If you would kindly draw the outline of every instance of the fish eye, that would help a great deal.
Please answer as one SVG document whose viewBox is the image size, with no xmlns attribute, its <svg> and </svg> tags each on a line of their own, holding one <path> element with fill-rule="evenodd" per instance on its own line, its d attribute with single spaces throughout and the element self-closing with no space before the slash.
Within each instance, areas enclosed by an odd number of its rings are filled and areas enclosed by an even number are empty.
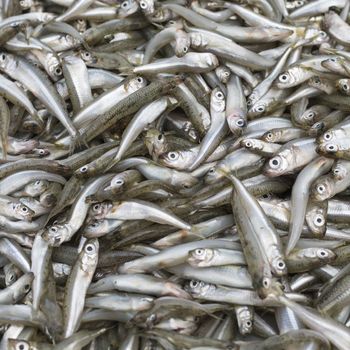
<svg viewBox="0 0 350 350">
<path fill-rule="evenodd" d="M 190 283 L 190 288 L 197 288 L 200 284 L 200 282 L 196 280 L 191 280 Z"/>
<path fill-rule="evenodd" d="M 248 99 L 247 104 L 248 107 L 252 105 L 252 101 L 250 99 L 249 101 Z"/>
<path fill-rule="evenodd" d="M 328 252 L 325 250 L 322 249 L 318 251 L 317 254 L 320 258 L 323 258 L 328 257 L 329 253 L 328 255 Z"/>
<path fill-rule="evenodd" d="M 96 250 L 94 245 L 92 244 L 88 244 L 87 246 L 86 244 L 85 251 L 87 253 L 92 253 L 96 251 L 94 250 Z"/>
<path fill-rule="evenodd" d="M 337 59 L 335 58 L 330 58 L 329 60 L 332 62 L 337 62 Z"/>
<path fill-rule="evenodd" d="M 270 133 L 266 134 L 266 138 L 268 139 L 272 139 L 273 138 L 273 134 L 269 132 Z"/>
<path fill-rule="evenodd" d="M 323 216 L 319 215 L 317 216 L 316 217 L 314 221 L 314 224 L 317 226 L 323 226 L 323 225 L 325 222 Z"/>
<path fill-rule="evenodd" d="M 249 328 L 252 326 L 252 322 L 248 320 L 248 321 L 245 322 L 245 326 Z"/>
<path fill-rule="evenodd" d="M 256 110 L 261 113 L 265 111 L 265 107 L 261 106 L 259 106 L 259 108 L 258 106 Z"/>
<path fill-rule="evenodd" d="M 124 2 L 120 5 L 124 8 L 126 8 L 128 6 L 128 2 L 126 1 Z"/>
<path fill-rule="evenodd" d="M 224 97 L 223 93 L 221 91 L 217 91 L 219 92 L 215 92 L 217 93 L 215 94 L 218 99 L 223 99 Z"/>
<path fill-rule="evenodd" d="M 62 75 L 62 71 L 60 67 L 56 67 L 54 71 L 55 75 L 59 76 Z"/>
<path fill-rule="evenodd" d="M 345 83 L 344 82 L 342 86 L 343 90 L 348 90 L 349 88 L 349 86 Z"/>
<path fill-rule="evenodd" d="M 286 82 L 288 79 L 288 75 L 285 73 L 281 75 L 280 76 L 279 78 L 280 82 Z"/>
<path fill-rule="evenodd" d="M 216 169 L 212 168 L 207 172 L 210 174 L 214 174 L 215 170 Z"/>
<path fill-rule="evenodd" d="M 58 232 L 58 228 L 54 226 L 52 226 L 49 230 L 50 233 L 54 233 L 54 234 Z"/>
<path fill-rule="evenodd" d="M 329 133 L 325 133 L 323 137 L 325 140 L 330 140 L 332 137 L 333 136 Z"/>
<path fill-rule="evenodd" d="M 317 188 L 317 192 L 321 194 L 323 194 L 324 193 L 326 189 L 324 185 L 319 185 Z"/>
<path fill-rule="evenodd" d="M 189 185 L 185 184 L 183 184 L 183 188 L 185 189 L 189 189 L 191 187 Z"/>
<path fill-rule="evenodd" d="M 9 281 L 12 282 L 15 278 L 15 277 L 12 273 L 9 278 Z"/>
<path fill-rule="evenodd" d="M 267 288 L 270 286 L 270 280 L 268 278 L 264 278 L 262 282 L 264 287 Z"/>
<path fill-rule="evenodd" d="M 19 342 L 18 344 L 17 342 L 16 349 L 17 350 L 25 350 L 29 349 L 29 347 L 27 343 L 23 342 Z"/>
<path fill-rule="evenodd" d="M 41 184 L 41 180 L 39 180 L 34 183 L 35 186 L 39 186 Z"/>
<path fill-rule="evenodd" d="M 27 283 L 25 286 L 24 284 L 24 289 L 25 291 L 29 291 L 30 287 L 29 283 L 28 285 Z"/>
<path fill-rule="evenodd" d="M 101 208 L 101 204 L 96 204 L 93 206 L 93 210 L 96 211 L 97 211 Z"/>
<path fill-rule="evenodd" d="M 199 248 L 195 250 L 196 255 L 202 256 L 203 254 L 204 256 L 204 249 L 200 248 Z"/>
<path fill-rule="evenodd" d="M 306 116 L 307 119 L 313 119 L 315 117 L 315 113 L 313 112 L 309 112 Z"/>
<path fill-rule="evenodd" d="M 326 146 L 326 150 L 332 152 L 336 150 L 336 149 L 335 145 L 331 144 L 330 144 Z"/>
<path fill-rule="evenodd" d="M 298 6 L 302 6 L 303 5 L 303 1 L 297 1 L 296 4 Z"/>
<path fill-rule="evenodd" d="M 81 167 L 79 171 L 82 173 L 83 173 L 87 172 L 88 168 L 87 166 L 82 166 L 84 167 Z"/>
<path fill-rule="evenodd" d="M 315 84 L 320 84 L 321 82 L 320 78 L 319 77 L 315 77 L 314 76 L 313 81 Z"/>
<path fill-rule="evenodd" d="M 140 2 L 140 6 L 142 9 L 146 9 L 147 7 L 147 3 L 143 1 Z"/>
<path fill-rule="evenodd" d="M 161 134 L 159 134 L 157 138 L 160 142 L 163 138 L 163 135 Z"/>
<path fill-rule="evenodd" d="M 21 211 L 22 210 L 23 213 L 24 211 L 26 213 L 28 211 L 27 207 L 22 207 Z"/>
<path fill-rule="evenodd" d="M 46 153 L 44 149 L 39 149 L 38 153 L 41 155 L 44 155 Z"/>
<path fill-rule="evenodd" d="M 0 56 L 0 60 L 3 61 L 5 61 L 6 57 L 6 56 L 3 52 Z"/>
<path fill-rule="evenodd" d="M 277 168 L 280 164 L 280 160 L 277 158 L 272 158 L 269 162 L 270 167 L 273 168 Z"/>
<path fill-rule="evenodd" d="M 277 265 L 280 270 L 281 268 L 281 270 L 285 268 L 286 265 L 285 264 L 281 259 L 280 261 L 278 261 Z"/>
<path fill-rule="evenodd" d="M 188 50 L 189 49 L 185 46 L 184 48 L 183 46 L 183 52 L 185 52 L 185 54 Z"/>
<path fill-rule="evenodd" d="M 327 35 L 324 31 L 320 31 L 319 34 L 321 37 L 326 37 Z"/>
<path fill-rule="evenodd" d="M 236 121 L 236 125 L 240 127 L 242 127 L 246 124 L 245 123 L 244 119 L 239 119 Z"/>
<path fill-rule="evenodd" d="M 122 179 L 118 179 L 115 183 L 116 185 L 120 185 L 124 184 L 124 181 Z"/>
<path fill-rule="evenodd" d="M 340 174 L 340 170 L 336 168 L 336 169 L 333 170 L 333 173 L 336 174 Z"/>
<path fill-rule="evenodd" d="M 142 77 L 138 77 L 137 80 L 138 83 L 142 83 L 143 82 L 143 78 Z"/>
<path fill-rule="evenodd" d="M 170 159 L 173 160 L 177 159 L 178 157 L 177 153 L 173 152 L 171 152 L 168 154 Z"/>
<path fill-rule="evenodd" d="M 250 141 L 246 141 L 245 143 L 245 147 L 249 147 L 248 148 L 252 147 L 252 142 Z"/>
</svg>

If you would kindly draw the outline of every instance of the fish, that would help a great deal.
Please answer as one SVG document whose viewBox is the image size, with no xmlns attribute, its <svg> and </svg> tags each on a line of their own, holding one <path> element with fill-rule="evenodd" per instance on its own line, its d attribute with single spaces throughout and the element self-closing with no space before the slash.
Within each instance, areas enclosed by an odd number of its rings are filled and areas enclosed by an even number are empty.
<svg viewBox="0 0 350 350">
<path fill-rule="evenodd" d="M 221 0 L 202 1 L 116 0 L 2 0 L 0 8 L 0 329 L 0 349 L 168 349 L 342 349 L 350 349 L 350 277 L 350 175 L 350 65 L 349 2 L 345 0 L 250 0 L 240 3 Z"/>
</svg>

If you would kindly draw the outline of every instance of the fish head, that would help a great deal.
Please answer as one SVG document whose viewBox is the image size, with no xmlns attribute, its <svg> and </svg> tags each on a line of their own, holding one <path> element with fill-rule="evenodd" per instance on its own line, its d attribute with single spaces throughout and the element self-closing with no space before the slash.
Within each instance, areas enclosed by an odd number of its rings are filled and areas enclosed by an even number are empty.
<svg viewBox="0 0 350 350">
<path fill-rule="evenodd" d="M 187 53 L 189 49 L 191 44 L 191 40 L 189 35 L 187 34 L 183 35 L 180 35 L 176 36 L 175 43 L 175 53 L 177 57 L 182 57 Z"/>
<path fill-rule="evenodd" d="M 230 130 L 234 136 L 238 137 L 240 136 L 247 125 L 246 114 L 243 110 L 238 109 L 233 111 L 228 115 L 226 117 L 227 122 L 230 129 Z"/>
<path fill-rule="evenodd" d="M 96 266 L 98 258 L 99 247 L 99 243 L 97 238 L 93 238 L 93 239 L 88 240 L 84 246 L 80 254 L 78 259 L 80 263 L 82 270 L 87 272 L 91 272 L 94 267 Z"/>
<path fill-rule="evenodd" d="M 146 16 L 153 15 L 154 11 L 155 11 L 154 0 L 139 0 L 138 2 L 140 7 L 142 11 Z"/>
<path fill-rule="evenodd" d="M 222 66 L 222 65 L 215 69 L 215 72 L 220 81 L 224 84 L 226 84 L 229 80 L 231 76 L 231 72 L 226 66 Z"/>
<path fill-rule="evenodd" d="M 215 285 L 201 281 L 195 280 L 191 280 L 185 287 L 185 291 L 190 293 L 191 294 L 195 297 L 202 297 L 215 291 L 216 288 Z"/>
<path fill-rule="evenodd" d="M 339 79 L 336 84 L 337 88 L 341 91 L 346 94 L 349 94 L 350 92 L 350 80 L 348 79 Z"/>
<path fill-rule="evenodd" d="M 311 193 L 311 198 L 315 199 L 317 201 L 323 201 L 332 197 L 335 193 L 334 191 L 335 183 L 334 179 L 332 179 L 332 177 L 328 175 L 324 175 L 315 181 L 311 188 L 310 195 Z"/>
<path fill-rule="evenodd" d="M 344 179 L 347 176 L 349 176 L 349 173 L 347 168 L 341 161 L 337 161 L 332 168 L 331 173 L 334 178 L 335 179 L 339 181 Z"/>
<path fill-rule="evenodd" d="M 29 207 L 22 203 L 14 202 L 12 204 L 12 208 L 18 218 L 22 220 L 31 221 L 33 217 L 35 214 L 35 212 L 29 208 Z"/>
<path fill-rule="evenodd" d="M 108 201 L 106 201 L 104 202 L 96 203 L 92 205 L 89 211 L 89 215 L 94 218 L 98 220 L 103 219 L 106 215 L 111 209 L 113 205 L 112 202 Z"/>
<path fill-rule="evenodd" d="M 222 91 L 218 88 L 214 88 L 211 94 L 210 108 L 216 112 L 223 112 L 225 109 L 226 104 L 225 101 L 225 97 Z"/>
<path fill-rule="evenodd" d="M 34 182 L 32 182 L 26 185 L 24 190 L 26 194 L 27 194 L 32 197 L 34 197 L 42 194 L 49 186 L 49 181 L 45 180 L 38 180 Z"/>
<path fill-rule="evenodd" d="M 55 247 L 59 246 L 71 236 L 71 232 L 72 230 L 69 224 L 57 224 L 53 225 L 45 230 L 43 234 L 43 238 L 48 241 L 49 245 Z"/>
<path fill-rule="evenodd" d="M 125 89 L 126 90 L 129 92 L 134 92 L 147 85 L 147 80 L 144 78 L 140 76 L 139 76 L 129 80 L 126 84 Z"/>
<path fill-rule="evenodd" d="M 268 176 L 272 177 L 279 176 L 283 174 L 287 171 L 288 167 L 288 160 L 282 155 L 276 155 L 268 161 L 265 165 L 264 169 L 264 173 Z"/>
<path fill-rule="evenodd" d="M 189 253 L 188 261 L 191 265 L 200 267 L 205 266 L 207 266 L 207 263 L 213 258 L 214 254 L 214 253 L 213 249 L 205 248 L 196 248 L 198 249 L 191 250 Z"/>
<path fill-rule="evenodd" d="M 254 151 L 255 150 L 262 150 L 263 148 L 263 146 L 260 140 L 255 139 L 251 139 L 247 138 L 249 139 L 244 139 L 240 142 L 241 146 L 247 149 L 248 150 Z"/>
<path fill-rule="evenodd" d="M 118 17 L 123 18 L 127 17 L 135 13 L 139 10 L 139 5 L 137 1 L 135 0 L 126 0 L 122 2 L 118 11 Z"/>
</svg>

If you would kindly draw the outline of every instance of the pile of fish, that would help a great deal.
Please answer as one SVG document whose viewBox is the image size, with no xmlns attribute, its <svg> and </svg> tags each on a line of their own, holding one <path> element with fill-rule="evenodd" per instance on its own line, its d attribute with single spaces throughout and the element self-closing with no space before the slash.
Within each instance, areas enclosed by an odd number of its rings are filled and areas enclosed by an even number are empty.
<svg viewBox="0 0 350 350">
<path fill-rule="evenodd" d="M 346 0 L 250 0 L 244 1 L 202 0 L 0 0 L 0 333 L 0 350 L 94 350 L 166 350 L 189 349 L 293 350 L 350 349 L 350 95 L 350 2 Z"/>
</svg>

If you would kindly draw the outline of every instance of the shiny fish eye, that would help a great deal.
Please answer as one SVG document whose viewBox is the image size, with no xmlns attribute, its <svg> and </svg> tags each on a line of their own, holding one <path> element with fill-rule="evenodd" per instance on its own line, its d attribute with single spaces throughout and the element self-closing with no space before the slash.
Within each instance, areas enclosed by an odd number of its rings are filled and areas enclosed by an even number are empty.
<svg viewBox="0 0 350 350">
<path fill-rule="evenodd" d="M 187 47 L 183 47 L 183 52 L 186 53 L 187 53 L 188 49 Z"/>
<path fill-rule="evenodd" d="M 322 227 L 325 222 L 324 218 L 320 215 L 319 215 L 315 218 L 314 223 L 315 225 L 319 227 L 320 227 L 321 225 Z"/>
<path fill-rule="evenodd" d="M 329 133 L 325 133 L 323 137 L 325 140 L 330 140 L 332 137 L 333 136 Z"/>
<path fill-rule="evenodd" d="M 96 250 L 94 245 L 92 244 L 88 244 L 87 246 L 86 244 L 85 251 L 86 253 L 90 254 L 95 252 Z"/>
<path fill-rule="evenodd" d="M 101 204 L 96 204 L 93 206 L 93 210 L 95 211 L 99 211 L 101 207 Z"/>
<path fill-rule="evenodd" d="M 267 288 L 270 286 L 270 280 L 268 278 L 264 278 L 262 282 L 264 287 Z"/>
<path fill-rule="evenodd" d="M 265 108 L 262 106 L 260 106 L 256 108 L 257 112 L 260 112 L 261 113 L 265 111 Z"/>
<path fill-rule="evenodd" d="M 0 60 L 3 61 L 5 61 L 6 57 L 6 56 L 3 52 L 0 56 Z"/>
<path fill-rule="evenodd" d="M 190 283 L 190 288 L 197 288 L 200 284 L 200 282 L 196 280 L 191 280 Z"/>
<path fill-rule="evenodd" d="M 27 211 L 28 213 L 28 211 L 27 207 L 22 207 L 22 211 L 26 213 Z"/>
<path fill-rule="evenodd" d="M 216 93 L 216 97 L 221 100 L 222 98 L 223 100 L 224 96 L 222 92 L 218 91 Z"/>
<path fill-rule="evenodd" d="M 168 155 L 171 160 L 173 160 L 177 159 L 178 156 L 177 155 L 175 152 L 170 152 Z"/>
<path fill-rule="evenodd" d="M 326 37 L 327 35 L 324 31 L 320 31 L 319 34 L 321 37 Z"/>
<path fill-rule="evenodd" d="M 62 75 L 62 71 L 60 67 L 56 67 L 54 71 L 55 75 L 59 76 Z"/>
<path fill-rule="evenodd" d="M 245 123 L 244 119 L 239 119 L 236 121 L 236 125 L 240 127 L 242 127 L 246 124 Z"/>
<path fill-rule="evenodd" d="M 52 226 L 49 230 L 50 233 L 57 233 L 58 232 L 58 228 L 54 226 Z"/>
<path fill-rule="evenodd" d="M 323 258 L 328 257 L 329 253 L 328 255 L 328 252 L 325 250 L 322 249 L 318 251 L 317 254 L 320 258 Z"/>
<path fill-rule="evenodd" d="M 126 1 L 124 2 L 120 5 L 124 8 L 126 8 L 128 6 L 128 2 Z"/>
<path fill-rule="evenodd" d="M 41 183 L 41 180 L 39 180 L 35 182 L 34 185 L 37 186 L 41 185 L 42 181 Z"/>
<path fill-rule="evenodd" d="M 146 9 L 147 7 L 147 3 L 143 1 L 140 2 L 140 6 L 142 9 Z"/>
<path fill-rule="evenodd" d="M 286 82 L 288 79 L 288 75 L 285 73 L 279 76 L 279 81 L 282 82 Z"/>
<path fill-rule="evenodd" d="M 283 269 L 286 267 L 284 262 L 283 261 L 279 261 L 277 264 L 278 268 L 282 270 Z"/>
<path fill-rule="evenodd" d="M 29 283 L 28 285 L 27 283 L 25 286 L 24 284 L 24 289 L 25 291 L 29 291 L 30 287 Z"/>
<path fill-rule="evenodd" d="M 317 187 L 317 191 L 321 194 L 323 194 L 324 193 L 326 189 L 324 185 L 320 185 Z"/>
<path fill-rule="evenodd" d="M 269 162 L 270 167 L 273 168 L 278 168 L 280 164 L 280 162 L 279 158 L 272 158 Z"/>
<path fill-rule="evenodd" d="M 17 350 L 28 350 L 29 348 L 28 344 L 24 342 L 19 342 L 18 344 L 17 342 L 16 349 Z"/>
<path fill-rule="evenodd" d="M 313 119 L 315 117 L 315 113 L 313 112 L 309 112 L 306 116 L 307 119 Z"/>
<path fill-rule="evenodd" d="M 252 147 L 252 143 L 250 141 L 246 141 L 245 143 L 245 147 L 249 147 L 248 148 Z"/>
<path fill-rule="evenodd" d="M 143 78 L 142 77 L 138 77 L 137 80 L 138 83 L 142 83 L 143 82 Z"/>
<path fill-rule="evenodd" d="M 157 138 L 159 142 L 160 141 L 163 139 L 163 135 L 161 133 L 160 136 L 159 134 Z"/>
<path fill-rule="evenodd" d="M 215 168 L 211 168 L 208 172 L 210 174 L 214 174 L 215 172 Z"/>
<path fill-rule="evenodd" d="M 83 173 L 87 172 L 88 168 L 87 166 L 84 166 L 82 167 L 78 170 L 82 173 Z"/>
<path fill-rule="evenodd" d="M 336 146 L 332 144 L 330 144 L 326 146 L 326 150 L 330 152 L 334 152 L 336 150 Z"/>
<path fill-rule="evenodd" d="M 204 249 L 199 248 L 195 250 L 196 255 L 199 255 L 200 256 L 204 254 Z"/>
<path fill-rule="evenodd" d="M 115 183 L 116 185 L 120 185 L 124 184 L 124 181 L 121 179 L 117 180 Z"/>
</svg>

